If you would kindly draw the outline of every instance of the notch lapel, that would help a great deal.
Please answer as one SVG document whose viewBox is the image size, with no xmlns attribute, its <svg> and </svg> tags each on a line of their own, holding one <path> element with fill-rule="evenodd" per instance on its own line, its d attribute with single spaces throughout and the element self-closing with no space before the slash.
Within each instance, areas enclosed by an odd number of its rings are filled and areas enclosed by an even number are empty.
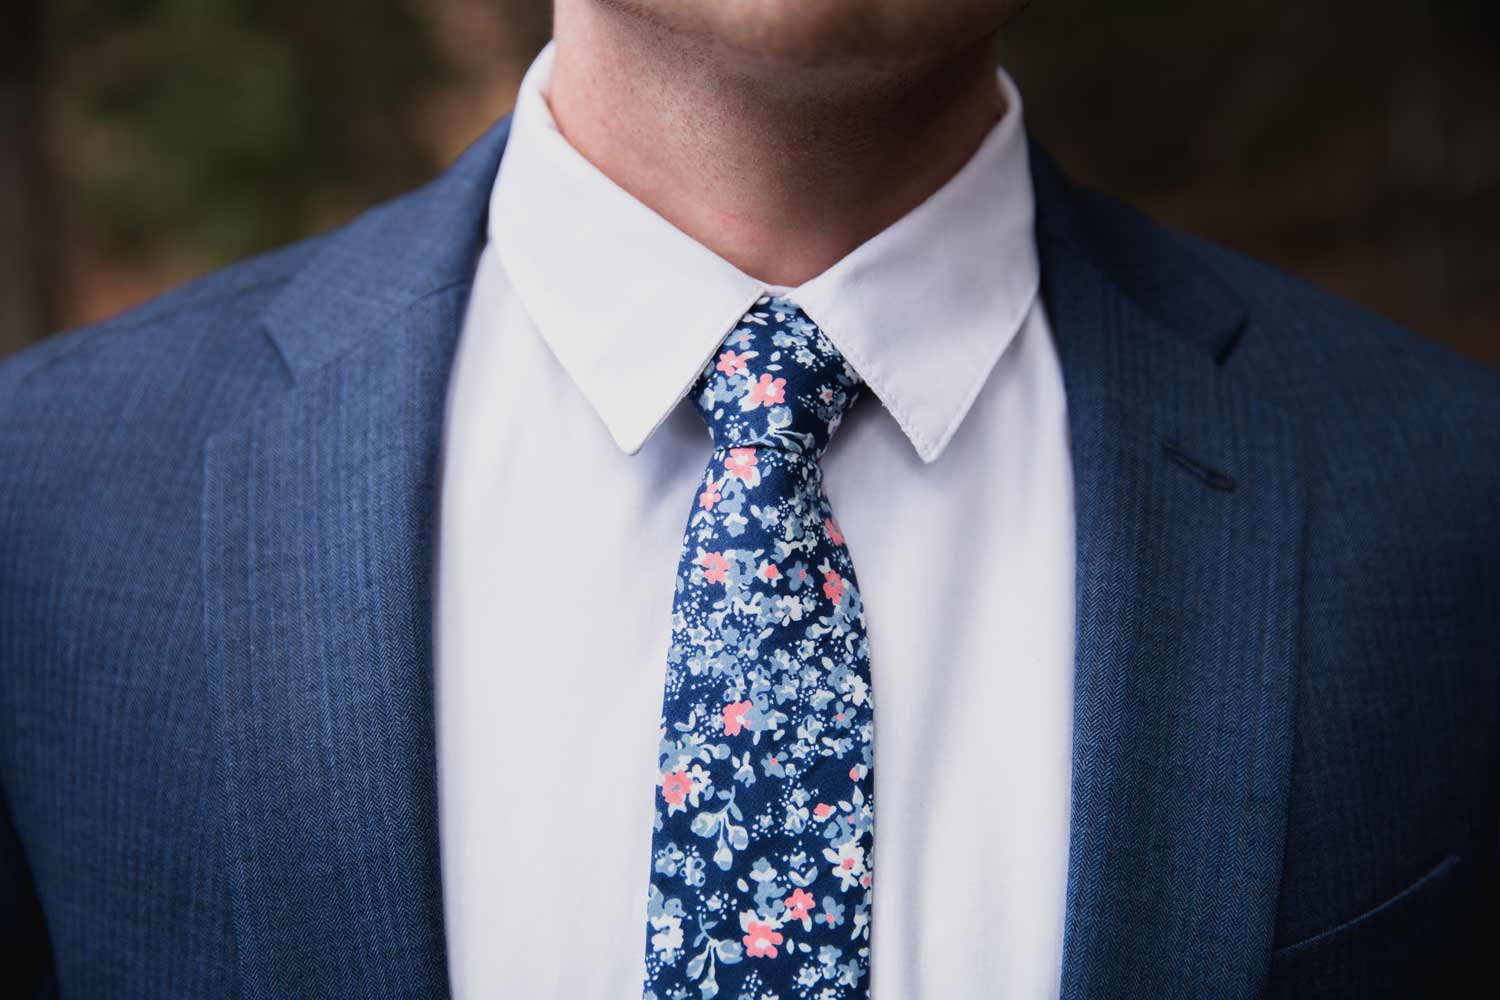
<svg viewBox="0 0 1500 1000">
<path fill-rule="evenodd" d="M 1246 389 L 1223 365 L 1243 316 L 1204 264 L 1171 257 L 1169 246 L 1132 245 L 1133 259 L 1113 260 L 1110 241 L 1091 229 L 1100 213 L 1083 218 L 1057 168 L 1035 155 L 1045 302 L 1056 334 L 1067 395 L 1076 492 L 1077 608 L 1072 814 L 1062 982 L 1063 998 L 1256 997 L 1268 965 L 1280 875 L 1291 752 L 1303 508 L 1297 444 L 1288 416 Z"/>
<path fill-rule="evenodd" d="M 203 518 L 205 629 L 223 744 L 227 849 L 238 967 L 245 996 L 401 997 L 446 995 L 431 668 L 431 589 L 440 447 L 447 380 L 484 231 L 486 200 L 509 125 L 503 120 L 434 183 L 326 238 L 323 251 L 291 282 L 265 316 L 267 330 L 294 378 L 292 388 L 244 424 L 218 433 L 206 446 Z"/>
</svg>

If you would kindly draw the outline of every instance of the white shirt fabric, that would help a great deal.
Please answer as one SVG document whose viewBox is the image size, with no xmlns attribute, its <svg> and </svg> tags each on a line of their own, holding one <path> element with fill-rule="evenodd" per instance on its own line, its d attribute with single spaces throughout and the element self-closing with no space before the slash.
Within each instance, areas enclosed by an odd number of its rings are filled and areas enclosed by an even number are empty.
<svg viewBox="0 0 1500 1000">
<path fill-rule="evenodd" d="M 450 980 L 457 998 L 640 1000 L 656 757 L 674 577 L 683 534 L 711 448 L 705 424 L 682 396 L 742 313 L 768 288 L 682 233 L 591 166 L 558 132 L 545 100 L 550 46 L 526 74 L 491 199 L 489 226 L 452 373 L 444 438 L 435 636 L 441 858 Z M 875 828 L 871 990 L 874 1000 L 1056 998 L 1059 989 L 1070 799 L 1074 605 L 1073 493 L 1062 376 L 1041 300 L 1022 106 L 1013 81 L 999 73 L 1008 109 L 967 164 L 933 196 L 819 276 L 789 292 L 868 383 L 824 457 L 825 485 L 863 584 L 875 702 Z"/>
</svg>

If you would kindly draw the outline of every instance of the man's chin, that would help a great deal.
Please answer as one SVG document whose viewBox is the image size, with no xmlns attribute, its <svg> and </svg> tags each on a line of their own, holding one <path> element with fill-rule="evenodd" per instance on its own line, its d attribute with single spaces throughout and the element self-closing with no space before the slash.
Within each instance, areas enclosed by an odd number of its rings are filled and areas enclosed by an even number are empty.
<svg viewBox="0 0 1500 1000">
<path fill-rule="evenodd" d="M 993 34 L 1021 4 L 1018 0 L 592 0 L 602 6 L 626 14 L 737 59 L 758 70 L 774 67 L 818 73 L 870 70 L 922 63 L 936 56 L 968 47 Z"/>
</svg>

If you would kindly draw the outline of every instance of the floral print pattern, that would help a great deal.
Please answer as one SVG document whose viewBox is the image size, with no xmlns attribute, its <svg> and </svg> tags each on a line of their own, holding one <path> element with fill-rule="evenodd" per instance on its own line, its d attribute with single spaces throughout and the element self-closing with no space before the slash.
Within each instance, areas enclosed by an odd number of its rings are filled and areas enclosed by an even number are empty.
<svg viewBox="0 0 1500 1000">
<path fill-rule="evenodd" d="M 847 547 L 822 488 L 821 455 L 859 389 L 859 378 L 815 324 L 788 299 L 763 297 L 742 319 L 690 391 L 712 434 L 714 451 L 689 519 L 677 575 L 661 730 L 647 923 L 645 1000 L 864 1000 L 868 995 L 873 830 L 872 765 L 873 710 L 863 606 Z"/>
</svg>

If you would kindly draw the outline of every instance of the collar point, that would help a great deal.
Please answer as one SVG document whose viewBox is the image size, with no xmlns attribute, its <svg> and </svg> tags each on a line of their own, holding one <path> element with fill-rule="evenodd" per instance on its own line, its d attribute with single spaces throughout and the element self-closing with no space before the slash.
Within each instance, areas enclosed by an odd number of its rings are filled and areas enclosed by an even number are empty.
<svg viewBox="0 0 1500 1000">
<path fill-rule="evenodd" d="M 936 462 L 945 451 L 950 437 L 945 435 L 941 440 L 935 443 L 912 441 L 914 447 L 919 457 L 924 464 L 930 465 Z"/>
<path fill-rule="evenodd" d="M 634 456 L 639 453 L 644 446 L 649 434 L 623 434 L 611 429 L 610 433 L 612 440 L 625 456 Z"/>
<path fill-rule="evenodd" d="M 899 416 L 892 412 L 897 424 L 913 449 L 923 463 L 929 465 L 935 462 L 942 456 L 953 436 L 959 420 L 955 420 L 947 426 L 939 429 L 935 436 L 928 433 L 918 422 Z"/>
</svg>

